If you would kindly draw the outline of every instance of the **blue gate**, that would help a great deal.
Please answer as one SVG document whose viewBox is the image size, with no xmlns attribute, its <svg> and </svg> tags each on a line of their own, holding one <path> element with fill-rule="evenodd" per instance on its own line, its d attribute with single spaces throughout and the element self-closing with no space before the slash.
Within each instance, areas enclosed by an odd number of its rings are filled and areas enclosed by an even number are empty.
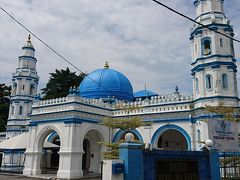
<svg viewBox="0 0 240 180">
<path fill-rule="evenodd" d="M 145 151 L 143 155 L 144 173 L 144 180 L 211 180 L 210 163 L 209 159 L 209 155 L 207 152 L 197 151 L 170 151 L 156 150 L 151 151 Z"/>
<path fill-rule="evenodd" d="M 207 147 L 203 148 L 203 151 L 166 151 L 157 149 L 149 150 L 143 148 L 142 144 L 130 143 L 121 143 L 120 146 L 120 152 L 119 156 L 122 161 L 123 159 L 124 175 L 124 180 L 220 180 L 219 153 L 217 149 Z"/>
</svg>

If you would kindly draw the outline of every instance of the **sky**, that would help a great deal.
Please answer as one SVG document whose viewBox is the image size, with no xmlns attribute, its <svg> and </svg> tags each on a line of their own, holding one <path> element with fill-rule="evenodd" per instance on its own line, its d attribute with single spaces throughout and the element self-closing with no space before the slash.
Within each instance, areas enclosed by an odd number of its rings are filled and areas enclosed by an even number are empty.
<svg viewBox="0 0 240 180">
<path fill-rule="evenodd" d="M 193 23 L 173 13 L 150 0 L 60 0 L 43 0 L 39 1 L 27 0 L 0 0 L 0 6 L 4 8 L 29 29 L 70 61 L 85 73 L 89 73 L 97 69 L 103 68 L 105 61 L 108 61 L 110 67 L 121 72 L 126 75 L 132 84 L 134 91 L 143 90 L 146 83 L 148 89 L 160 94 L 164 94 L 173 92 L 176 85 L 179 86 L 179 91 L 185 94 L 192 94 L 191 59 L 191 53 L 189 35 Z M 8 17 L 5 13 L 0 10 L 0 83 L 11 84 L 11 77 L 17 66 L 18 58 L 21 54 L 21 47 L 26 43 L 28 32 L 21 27 Z M 73 71 L 79 72 L 61 59 L 52 52 L 39 41 L 33 37 L 32 42 L 36 50 L 37 66 L 38 74 L 40 78 L 39 85 L 39 89 L 43 88 L 46 84 L 48 80 L 50 72 L 68 67 Z M 225 0 L 225 13 L 230 20 L 234 28 L 236 39 L 240 39 L 240 0 Z M 163 3 L 193 18 L 195 17 L 195 8 L 193 4 L 193 0 L 159 0 Z M 235 50 L 238 66 L 240 61 L 240 43 L 235 43 Z M 238 80 L 240 75 L 238 71 Z"/>
</svg>

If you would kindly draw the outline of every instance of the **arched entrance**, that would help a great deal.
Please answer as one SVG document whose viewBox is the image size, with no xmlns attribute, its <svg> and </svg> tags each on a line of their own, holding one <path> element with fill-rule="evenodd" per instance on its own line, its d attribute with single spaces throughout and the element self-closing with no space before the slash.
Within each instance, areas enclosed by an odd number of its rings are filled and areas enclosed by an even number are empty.
<svg viewBox="0 0 240 180">
<path fill-rule="evenodd" d="M 47 130 L 47 131 L 43 133 L 42 137 L 40 138 L 39 145 L 40 152 L 42 152 L 42 154 L 40 160 L 40 169 L 42 174 L 57 174 L 57 173 L 59 166 L 59 152 L 61 144 L 60 138 L 56 131 L 52 130 Z M 54 133 L 54 137 L 52 137 L 49 141 L 49 137 L 53 135 Z"/>
<path fill-rule="evenodd" d="M 172 129 L 168 130 L 165 131 L 165 132 L 161 134 L 158 140 L 157 145 L 158 148 L 161 148 L 165 150 L 172 150 L 187 151 L 188 149 L 188 147 L 187 142 L 185 138 L 179 131 Z"/>
<path fill-rule="evenodd" d="M 84 139 L 83 144 L 83 148 L 84 152 L 82 158 L 82 170 L 86 172 L 88 172 L 90 167 L 91 154 L 90 145 L 90 141 L 88 139 Z"/>
<path fill-rule="evenodd" d="M 83 173 L 84 175 L 92 173 L 100 173 L 100 162 L 102 159 L 102 145 L 98 142 L 103 142 L 103 137 L 101 133 L 97 130 L 93 129 L 95 130 L 89 130 L 85 136 L 82 144 L 83 146 L 83 150 L 84 152 L 82 156 L 82 167 Z"/>
<path fill-rule="evenodd" d="M 135 129 L 134 129 L 130 131 L 128 131 L 118 130 L 115 134 L 112 141 L 114 142 L 118 142 L 122 140 L 124 141 L 125 139 L 125 135 L 130 132 L 131 133 L 134 135 L 134 140 L 136 140 L 142 142 L 143 142 L 143 139 L 140 133 Z"/>
<path fill-rule="evenodd" d="M 176 125 L 170 124 L 166 125 L 165 125 L 157 129 L 153 135 L 151 141 L 152 146 L 153 144 L 153 148 L 159 148 L 165 150 L 173 150 L 184 151 L 191 150 L 191 139 L 188 133 L 182 128 Z"/>
</svg>

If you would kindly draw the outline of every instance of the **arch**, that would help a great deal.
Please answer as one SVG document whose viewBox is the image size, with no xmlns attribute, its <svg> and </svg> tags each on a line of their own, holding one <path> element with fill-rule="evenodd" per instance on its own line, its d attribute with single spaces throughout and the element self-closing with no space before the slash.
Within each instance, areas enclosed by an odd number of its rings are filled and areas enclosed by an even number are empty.
<svg viewBox="0 0 240 180">
<path fill-rule="evenodd" d="M 182 128 L 176 125 L 170 124 L 166 125 L 165 125 L 157 129 L 153 135 L 151 140 L 151 144 L 156 148 L 157 147 L 156 143 L 157 144 L 159 138 L 162 134 L 168 130 L 175 130 L 179 132 L 185 137 L 187 144 L 188 148 L 186 149 L 191 150 L 191 139 L 188 133 Z"/>
<path fill-rule="evenodd" d="M 206 83 L 206 89 L 211 90 L 212 88 L 212 81 L 213 83 L 212 76 L 209 74 L 208 73 L 205 77 Z"/>
<path fill-rule="evenodd" d="M 223 89 L 227 89 L 228 87 L 228 77 L 226 73 L 223 73 L 222 76 L 222 87 Z"/>
<path fill-rule="evenodd" d="M 197 133 L 197 140 L 199 144 L 201 141 L 201 132 L 198 128 Z"/>
<path fill-rule="evenodd" d="M 101 168 L 99 163 L 102 159 L 102 144 L 98 143 L 104 141 L 104 137 L 100 130 L 95 128 L 89 128 L 88 131 L 85 131 L 84 138 L 83 138 L 81 143 L 83 148 L 82 161 L 82 165 L 83 175 L 90 173 L 88 172 L 99 173 Z"/>
<path fill-rule="evenodd" d="M 195 80 L 195 84 L 196 92 L 200 91 L 199 90 L 199 81 L 197 77 Z"/>
<path fill-rule="evenodd" d="M 38 173 L 42 174 L 51 173 L 56 173 L 59 171 L 60 163 L 59 165 L 60 161 L 61 157 L 60 158 L 59 152 L 62 146 L 63 142 L 63 137 L 59 130 L 57 126 L 52 125 L 48 125 L 43 127 L 42 127 L 36 136 L 36 140 L 35 149 L 37 150 L 38 154 L 36 154 L 36 157 L 37 159 L 35 163 L 38 170 Z M 58 143 L 54 142 L 51 143 L 55 144 L 54 146 L 50 145 L 49 147 L 47 143 L 45 147 L 44 144 L 48 139 L 48 137 L 53 133 L 54 133 L 59 136 L 59 141 Z"/>
<path fill-rule="evenodd" d="M 36 85 L 32 84 L 31 83 L 29 91 L 30 95 L 33 95 L 34 94 L 35 86 Z"/>
<path fill-rule="evenodd" d="M 38 133 L 38 134 L 36 138 L 37 146 L 37 150 L 40 151 L 41 151 L 41 149 L 43 146 L 44 141 L 51 132 L 54 131 L 58 134 L 59 138 L 60 138 L 61 144 L 64 144 L 64 140 L 62 134 L 61 134 L 59 129 L 55 126 L 51 125 L 50 125 L 43 127 Z"/>
<path fill-rule="evenodd" d="M 52 142 L 58 135 L 55 130 L 54 132 L 53 132 L 48 136 L 47 140 L 48 142 Z"/>
<path fill-rule="evenodd" d="M 23 113 L 23 106 L 19 106 L 19 115 L 22 115 Z"/>
<path fill-rule="evenodd" d="M 209 37 L 205 37 L 204 39 L 203 37 L 201 44 L 202 42 L 202 54 L 206 56 L 206 55 L 210 55 L 211 53 L 211 38 Z"/>
<path fill-rule="evenodd" d="M 140 141 L 143 142 L 143 139 L 140 133 L 135 129 L 134 129 L 130 131 L 128 131 L 118 130 L 114 135 L 112 142 L 118 142 L 124 134 L 125 133 L 131 132 L 131 133 L 135 134 Z"/>
</svg>

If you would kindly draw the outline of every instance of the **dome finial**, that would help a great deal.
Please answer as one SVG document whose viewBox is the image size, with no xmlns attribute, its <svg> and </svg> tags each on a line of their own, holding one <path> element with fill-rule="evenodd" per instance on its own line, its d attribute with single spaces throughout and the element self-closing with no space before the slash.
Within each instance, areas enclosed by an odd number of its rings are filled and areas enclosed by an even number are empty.
<svg viewBox="0 0 240 180">
<path fill-rule="evenodd" d="M 107 61 L 106 60 L 104 67 L 105 69 L 109 69 L 109 66 Z"/>
<path fill-rule="evenodd" d="M 28 37 L 28 41 L 31 42 L 31 35 L 29 33 Z"/>
</svg>

